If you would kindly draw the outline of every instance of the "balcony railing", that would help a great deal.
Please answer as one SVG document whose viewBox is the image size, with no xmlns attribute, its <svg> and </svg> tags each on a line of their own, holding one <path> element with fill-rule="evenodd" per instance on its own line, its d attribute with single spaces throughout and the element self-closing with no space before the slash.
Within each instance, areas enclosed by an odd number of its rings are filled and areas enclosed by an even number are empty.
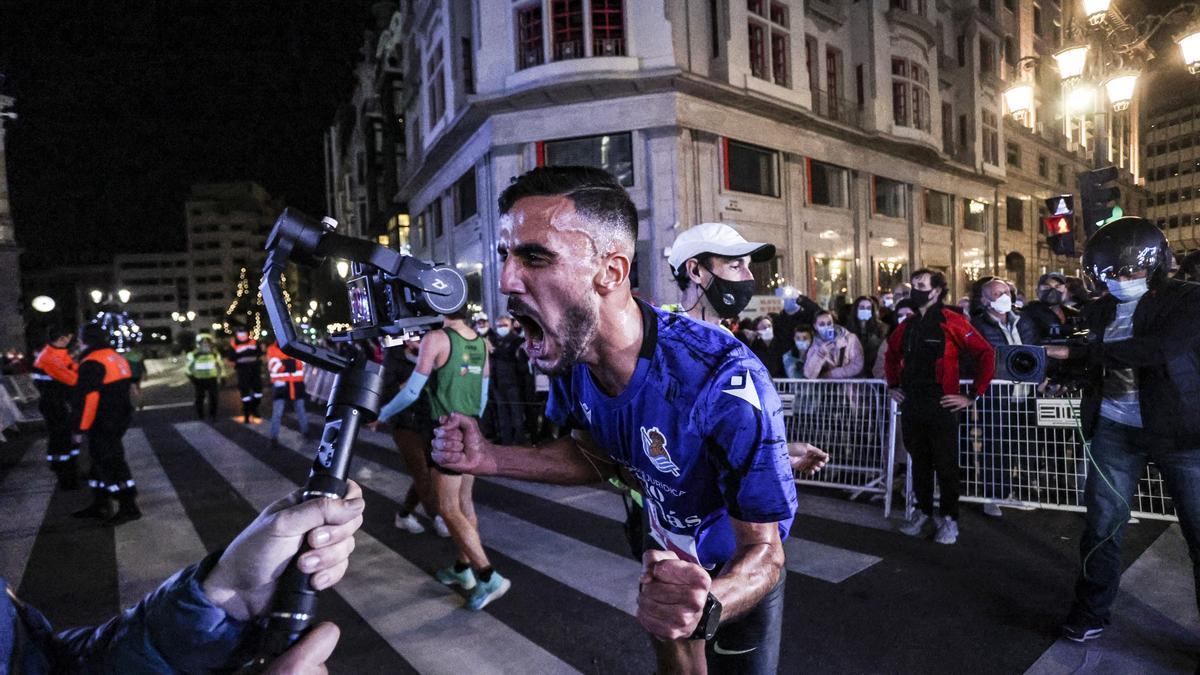
<svg viewBox="0 0 1200 675">
<path fill-rule="evenodd" d="M 554 44 L 554 61 L 580 58 L 585 57 L 583 46 L 583 41 L 579 39 L 559 42 Z"/>
<path fill-rule="evenodd" d="M 625 46 L 623 38 L 597 38 L 593 40 L 593 56 L 625 56 Z"/>
<path fill-rule="evenodd" d="M 828 92 L 818 89 L 812 90 L 813 110 L 817 115 L 823 118 L 860 129 L 864 128 L 863 119 L 863 110 L 857 102 L 836 97 L 831 97 Z"/>
</svg>

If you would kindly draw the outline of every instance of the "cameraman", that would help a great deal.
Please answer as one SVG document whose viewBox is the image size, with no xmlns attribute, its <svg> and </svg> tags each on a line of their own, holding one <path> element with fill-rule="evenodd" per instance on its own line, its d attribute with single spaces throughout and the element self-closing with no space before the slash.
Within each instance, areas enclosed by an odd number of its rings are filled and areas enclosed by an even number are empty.
<svg viewBox="0 0 1200 675">
<path fill-rule="evenodd" d="M 1081 571 L 1075 587 L 1075 602 L 1063 628 L 1065 637 L 1080 642 L 1098 637 L 1109 621 L 1122 570 L 1120 537 L 1131 511 L 1130 502 L 1149 459 L 1155 463 L 1173 499 L 1200 589 L 1200 440 L 1200 418 L 1195 405 L 1200 399 L 1200 285 L 1167 278 L 1172 254 L 1165 236 L 1152 222 L 1138 217 L 1123 217 L 1103 227 L 1087 242 L 1081 266 L 1110 293 L 1089 305 L 1083 315 L 1088 331 L 1087 344 L 1071 348 L 1072 355 L 1087 358 L 1087 376 L 1081 407 L 1082 431 L 1091 444 L 1085 446 L 1090 469 L 1084 495 L 1087 512 L 1085 529 L 1080 541 Z"/>
</svg>

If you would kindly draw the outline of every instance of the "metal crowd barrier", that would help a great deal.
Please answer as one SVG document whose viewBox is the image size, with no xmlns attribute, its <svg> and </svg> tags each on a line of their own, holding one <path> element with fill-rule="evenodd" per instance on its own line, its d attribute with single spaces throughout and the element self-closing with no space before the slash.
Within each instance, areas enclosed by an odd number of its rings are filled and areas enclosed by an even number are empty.
<svg viewBox="0 0 1200 675">
<path fill-rule="evenodd" d="M 885 517 L 891 516 L 896 437 L 895 411 L 885 381 L 870 379 L 817 380 L 795 379 L 776 379 L 775 384 L 783 404 L 787 442 L 806 442 L 816 446 L 831 456 L 825 468 L 813 476 L 797 476 L 797 484 L 839 488 L 855 494 L 874 493 L 883 494 Z"/>
<path fill-rule="evenodd" d="M 1049 394 L 1037 391 L 1033 385 L 994 380 L 982 400 L 964 413 L 958 429 L 958 450 L 962 479 L 962 501 L 1085 512 L 1083 493 L 1089 468 L 1079 421 L 1079 399 L 1067 394 Z M 1171 498 L 1167 495 L 1161 475 L 1152 463 L 1148 462 L 1131 504 L 1133 517 L 1177 521 Z M 963 382 L 964 394 L 969 387 L 969 382 Z"/>
<path fill-rule="evenodd" d="M 37 404 L 39 393 L 31 375 L 0 376 L 0 440 L 3 440 L 3 432 L 9 428 L 16 427 L 19 423 L 38 422 L 43 419 Z"/>
</svg>

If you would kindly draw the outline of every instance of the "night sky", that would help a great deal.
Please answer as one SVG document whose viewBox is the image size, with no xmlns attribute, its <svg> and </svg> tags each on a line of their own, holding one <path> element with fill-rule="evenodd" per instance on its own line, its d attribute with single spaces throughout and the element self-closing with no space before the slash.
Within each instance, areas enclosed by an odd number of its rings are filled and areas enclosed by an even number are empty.
<svg viewBox="0 0 1200 675">
<path fill-rule="evenodd" d="M 207 1 L 189 0 L 70 2 L 64 0 L 0 1 L 0 68 L 7 76 L 2 92 L 17 99 L 18 120 L 8 124 L 7 154 L 13 215 L 27 265 L 54 261 L 56 253 L 93 254 L 103 262 L 115 252 L 167 250 L 184 246 L 183 201 L 192 182 L 255 180 L 289 204 L 312 213 L 324 213 L 322 134 L 352 92 L 354 67 L 365 29 L 372 24 L 369 0 Z"/>
<path fill-rule="evenodd" d="M 17 98 L 18 121 L 8 124 L 8 165 L 13 213 L 26 265 L 90 256 L 106 261 L 114 252 L 167 250 L 183 246 L 183 201 L 192 182 L 255 180 L 286 203 L 316 215 L 324 211 L 322 134 L 352 91 L 354 63 L 371 18 L 372 0 L 101 0 L 0 0 L 0 69 L 8 75 L 2 91 Z M 1196 91 L 1195 80 L 1186 74 L 1167 28 L 1153 42 L 1166 53 L 1151 68 L 1170 74 L 1143 82 L 1161 92 Z M 1134 14 L 1170 9 L 1176 0 L 1119 1 Z"/>
</svg>

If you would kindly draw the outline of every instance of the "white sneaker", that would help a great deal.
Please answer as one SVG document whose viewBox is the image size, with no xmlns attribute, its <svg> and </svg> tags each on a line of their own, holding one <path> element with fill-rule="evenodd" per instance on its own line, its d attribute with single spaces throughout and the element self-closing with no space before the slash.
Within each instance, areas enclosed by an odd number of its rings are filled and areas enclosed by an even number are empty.
<svg viewBox="0 0 1200 675">
<path fill-rule="evenodd" d="M 1003 516 L 1000 506 L 991 502 L 983 504 L 983 513 L 988 516 L 998 518 Z"/>
<path fill-rule="evenodd" d="M 398 512 L 394 519 L 394 526 L 399 529 L 415 534 L 423 533 L 425 529 L 415 517 L 411 514 L 402 517 Z"/>
<path fill-rule="evenodd" d="M 435 517 L 434 522 L 435 531 L 439 537 L 446 538 L 450 538 L 450 533 L 442 517 L 439 515 Z"/>
<path fill-rule="evenodd" d="M 935 542 L 941 544 L 950 545 L 956 543 L 958 535 L 958 525 L 954 518 L 946 516 L 939 519 L 937 531 L 935 535 Z"/>
<path fill-rule="evenodd" d="M 928 536 L 929 532 L 932 528 L 932 524 L 929 517 L 920 510 L 916 510 L 912 521 L 901 527 L 899 531 L 904 534 L 909 536 L 920 537 Z"/>
</svg>

